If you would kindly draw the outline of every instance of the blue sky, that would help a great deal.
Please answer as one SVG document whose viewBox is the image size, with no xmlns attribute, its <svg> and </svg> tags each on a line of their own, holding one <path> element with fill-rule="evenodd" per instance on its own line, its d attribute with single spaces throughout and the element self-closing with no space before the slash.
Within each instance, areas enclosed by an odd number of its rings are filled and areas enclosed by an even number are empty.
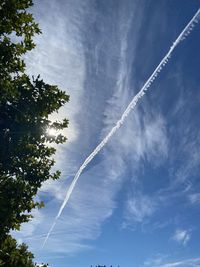
<svg viewBox="0 0 200 267">
<path fill-rule="evenodd" d="M 137 93 L 163 57 L 181 31 L 200 7 L 200 1 L 186 0 L 95 0 L 45 0 L 36 1 L 32 11 L 44 34 L 36 38 L 37 47 L 26 56 L 28 74 L 40 74 L 46 82 L 57 85 L 70 94 L 70 102 L 57 114 L 53 114 L 52 119 L 67 117 L 70 121 L 69 129 L 65 130 L 69 141 L 65 145 L 59 146 L 56 156 L 56 169 L 63 170 L 60 181 L 46 182 L 40 191 L 38 198 L 45 201 L 45 209 L 34 211 L 35 219 L 22 226 L 21 232 L 15 234 L 19 241 L 25 241 L 34 253 L 38 262 L 48 262 L 51 267 L 85 267 L 99 264 L 126 267 L 187 267 L 200 266 L 200 251 L 199 247 L 200 197 L 199 163 L 200 155 L 200 108 L 199 74 L 200 64 L 200 27 L 199 23 L 185 41 L 179 44 L 170 60 L 136 108 L 129 116 L 124 124 L 104 148 L 86 168 L 80 178 L 67 206 L 58 221 L 45 247 L 40 249 L 45 237 L 59 209 L 74 175 L 84 160 L 111 129 L 133 97 Z"/>
</svg>

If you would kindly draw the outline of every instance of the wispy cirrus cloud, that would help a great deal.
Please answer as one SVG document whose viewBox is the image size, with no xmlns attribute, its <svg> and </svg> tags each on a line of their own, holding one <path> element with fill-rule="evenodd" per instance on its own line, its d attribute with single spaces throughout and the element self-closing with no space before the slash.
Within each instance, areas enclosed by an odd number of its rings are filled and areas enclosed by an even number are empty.
<svg viewBox="0 0 200 267">
<path fill-rule="evenodd" d="M 157 265 L 156 267 L 196 267 L 200 265 L 200 258 L 190 258 L 192 259 L 188 259 L 177 261 L 172 262 L 168 263 L 165 263 L 161 265 Z"/>
<path fill-rule="evenodd" d="M 131 122 L 128 126 L 128 130 L 122 132 L 128 135 L 123 136 L 127 142 L 126 153 L 129 152 L 127 157 L 131 160 L 134 167 L 135 173 L 131 179 L 133 183 L 132 190 L 130 190 L 126 203 L 125 220 L 124 225 L 128 226 L 134 223 L 143 223 L 153 216 L 156 211 L 159 210 L 162 205 L 162 200 L 160 199 L 159 192 L 155 192 L 154 195 L 149 195 L 144 192 L 141 185 L 142 183 L 138 177 L 138 170 L 142 168 L 144 161 L 148 161 L 151 166 L 157 167 L 163 163 L 166 159 L 168 155 L 168 140 L 165 122 L 164 118 L 159 114 L 157 114 L 151 117 L 150 114 L 146 115 L 143 119 L 145 123 L 141 120 L 139 114 L 135 114 L 133 125 Z M 129 131 L 132 131 L 133 135 L 132 137 Z M 136 183 L 133 181 L 137 181 Z"/>
<path fill-rule="evenodd" d="M 144 262 L 144 266 L 151 266 L 149 267 L 154 266 L 158 266 L 168 258 L 168 255 L 165 255 L 163 254 L 158 253 L 154 255 L 149 258 Z"/>
<path fill-rule="evenodd" d="M 188 197 L 191 204 L 198 204 L 196 205 L 200 204 L 200 193 L 193 193 L 188 196 Z"/>
<path fill-rule="evenodd" d="M 185 247 L 191 238 L 191 234 L 189 230 L 181 229 L 177 229 L 172 237 L 172 239 L 178 243 L 184 245 Z"/>
<path fill-rule="evenodd" d="M 84 18 L 84 3 L 76 2 L 75 0 L 73 6 L 70 0 L 63 5 L 63 9 L 54 0 L 50 3 L 47 1 L 40 2 L 36 0 L 32 9 L 33 13 L 38 21 L 43 34 L 35 37 L 36 48 L 27 54 L 25 59 L 27 67 L 28 74 L 37 76 L 39 73 L 43 79 L 48 83 L 57 85 L 62 90 L 66 91 L 70 96 L 70 102 L 60 110 L 58 114 L 54 114 L 50 117 L 53 119 L 60 119 L 67 117 L 70 121 L 70 127 L 64 132 L 68 138 L 68 145 L 77 139 L 79 132 L 79 130 L 75 121 L 75 116 L 81 107 L 80 102 L 82 98 L 84 90 L 85 74 L 85 61 L 84 50 L 81 38 L 80 26 L 83 22 Z M 80 19 L 78 21 L 76 16 Z"/>
<path fill-rule="evenodd" d="M 131 199 L 130 197 L 127 202 L 127 212 L 126 216 L 128 220 L 142 223 L 144 220 L 145 219 L 151 216 L 154 212 L 156 208 L 156 205 L 152 198 L 149 197 L 141 194 L 139 195 L 133 195 Z"/>
<path fill-rule="evenodd" d="M 145 261 L 144 266 L 155 267 L 196 267 L 200 265 L 200 259 L 199 257 L 186 259 L 170 261 L 169 258 L 168 260 L 166 259 L 170 256 L 162 255 L 156 255 L 156 256 L 152 258 Z"/>
<path fill-rule="evenodd" d="M 19 235 L 24 237 L 37 256 L 44 254 L 50 257 L 57 253 L 62 256 L 67 253 L 71 255 L 75 253 L 93 248 L 93 241 L 101 235 L 103 223 L 115 212 L 117 205 L 116 198 L 125 180 L 134 181 L 139 179 L 138 170 L 142 169 L 142 161 L 150 163 L 154 167 L 159 167 L 169 156 L 169 140 L 166 119 L 156 107 L 149 109 L 148 101 L 142 103 L 142 113 L 140 107 L 128 119 L 125 124 L 98 157 L 98 158 L 89 165 L 83 174 L 66 209 L 59 221 L 43 253 L 38 245 L 42 243 L 47 232 L 58 210 L 72 176 L 85 158 L 112 127 L 119 117 L 129 101 L 136 91 L 132 75 L 135 53 L 135 41 L 138 37 L 142 13 L 138 7 L 135 11 L 133 6 L 117 5 L 115 1 L 106 3 L 106 9 L 101 13 L 96 12 L 94 1 L 50 1 L 43 0 L 40 4 L 41 11 L 37 10 L 39 22 L 44 32 L 43 36 L 37 39 L 37 48 L 27 58 L 29 73 L 34 74 L 39 73 L 49 83 L 58 84 L 61 89 L 69 88 L 71 99 L 70 104 L 63 108 L 59 118 L 63 116 L 69 117 L 71 133 L 66 132 L 70 142 L 60 148 L 56 156 L 57 168 L 63 170 L 63 178 L 58 181 L 47 182 L 42 188 L 40 194 L 45 199 L 46 207 L 41 211 L 43 216 L 37 215 L 39 223 L 30 222 L 28 231 L 24 227 Z M 156 194 L 153 196 L 143 191 L 141 186 L 120 201 L 125 201 L 126 213 L 125 220 L 130 223 L 134 222 L 141 223 L 153 216 L 160 207 L 160 196 Z M 136 30 L 130 33 L 131 27 Z M 130 35 L 134 36 L 129 40 Z M 139 10 L 141 14 L 137 16 Z"/>
<path fill-rule="evenodd" d="M 53 83 L 57 83 L 62 89 L 66 81 L 70 87 L 71 102 L 63 111 L 64 115 L 70 111 L 69 116 L 70 122 L 77 118 L 77 112 L 82 109 L 81 115 L 84 120 L 77 120 L 81 123 L 77 126 L 77 137 L 80 134 L 79 129 L 81 129 L 81 139 L 72 140 L 74 145 L 68 144 L 59 150 L 56 157 L 57 163 L 57 168 L 70 173 L 75 170 L 89 149 L 93 146 L 100 135 L 93 137 L 98 129 L 102 130 L 101 110 L 105 110 L 107 97 L 99 89 L 99 85 L 90 84 L 94 79 L 93 75 L 100 74 L 105 77 L 99 65 L 98 70 L 96 74 L 90 70 L 90 61 L 94 60 L 99 60 L 98 53 L 101 53 L 103 48 L 98 44 L 99 49 L 94 56 L 91 50 L 88 50 L 91 42 L 95 45 L 97 40 L 75 39 L 81 37 L 88 27 L 86 24 L 91 22 L 92 16 L 84 17 L 87 12 L 91 11 L 95 19 L 95 11 L 92 4 L 87 9 L 83 9 L 82 4 L 79 6 L 76 1 L 72 3 L 67 17 L 63 17 L 58 9 L 57 3 L 52 1 L 50 7 L 60 18 L 51 28 L 51 33 L 48 30 L 49 21 L 48 12 L 41 19 L 41 26 L 45 28 L 46 35 L 42 41 L 37 40 L 38 44 L 37 49 L 30 56 L 28 65 L 30 73 L 40 72 L 42 77 L 48 82 Z M 121 186 L 124 167 L 123 157 L 120 155 L 121 147 L 115 149 L 115 154 L 110 153 L 110 149 L 115 148 L 111 145 L 98 160 L 92 163 L 84 173 L 80 181 L 68 206 L 60 219 L 56 228 L 43 252 L 38 252 L 38 245 L 43 239 L 45 234 L 49 228 L 55 214 L 59 207 L 61 199 L 69 184 L 71 176 L 67 179 L 64 177 L 58 181 L 46 182 L 40 192 L 40 196 L 46 200 L 46 207 L 42 210 L 43 218 L 37 227 L 30 221 L 30 227 L 34 230 L 30 233 L 26 232 L 24 228 L 18 235 L 23 237 L 37 255 L 48 252 L 55 253 L 72 253 L 93 248 L 88 242 L 95 239 L 100 235 L 102 223 L 111 216 L 116 206 L 115 197 Z M 123 49 L 126 42 L 127 32 L 120 31 L 119 36 L 119 41 L 118 47 Z M 61 31 L 62 39 L 58 35 L 59 41 L 54 43 L 49 35 L 59 28 Z M 107 80 L 111 79 L 116 86 L 116 78 L 111 67 Z M 48 60 L 44 58 L 47 52 L 45 45 L 48 39 L 49 45 L 48 53 L 52 54 Z M 71 25 L 70 18 L 77 27 L 65 32 L 66 25 L 69 30 Z M 55 68 L 59 65 L 65 72 L 59 72 L 57 77 Z M 76 16 L 80 15 L 76 24 L 74 22 L 75 18 L 73 8 L 76 8 Z M 109 34 L 108 39 L 116 44 L 114 37 Z M 66 61 L 71 59 L 76 58 L 70 66 Z M 37 67 L 36 59 L 42 65 L 39 70 Z M 106 65 L 111 64 L 109 56 Z M 118 96 L 118 105 L 120 105 L 120 93 Z M 66 50 L 65 44 L 69 50 L 69 56 Z M 85 64 L 87 63 L 87 74 L 85 71 Z M 76 84 L 73 78 L 76 72 Z M 112 93 L 115 88 L 108 88 Z M 110 52 L 112 54 L 113 47 L 111 45 Z M 127 17 L 121 16 L 121 21 Z M 96 116 L 91 111 L 95 109 Z M 122 72 L 126 72 L 123 65 Z M 44 2 L 44 9 L 47 3 L 48 2 Z M 92 114 L 93 120 L 89 119 Z M 75 64 L 78 59 L 80 63 Z M 84 47 L 80 46 L 85 42 Z M 118 20 L 117 23 L 122 24 Z M 124 54 L 126 57 L 126 50 Z"/>
<path fill-rule="evenodd" d="M 47 244 L 46 243 L 45 251 L 41 252 L 37 251 L 37 255 L 44 254 L 48 251 L 53 254 L 58 253 L 76 253 L 85 250 L 92 249 L 91 241 L 99 237 L 101 233 L 101 226 L 103 222 L 111 216 L 116 207 L 115 198 L 116 194 L 121 187 L 122 179 L 120 178 L 121 170 L 121 161 L 117 156 L 113 159 L 110 158 L 109 163 L 105 160 L 91 168 L 83 176 L 83 178 L 78 185 L 68 207 L 67 207 L 59 221 Z M 31 222 L 28 224 L 31 231 L 27 232 L 26 227 L 22 229 L 21 233 L 16 235 L 22 236 L 32 249 L 35 251 L 38 246 L 44 239 L 46 232 L 50 225 L 54 217 L 60 202 L 57 202 L 55 199 L 48 202 L 44 210 L 42 210 L 43 220 L 37 225 Z M 108 171 L 111 164 L 115 165 L 115 171 Z"/>
</svg>

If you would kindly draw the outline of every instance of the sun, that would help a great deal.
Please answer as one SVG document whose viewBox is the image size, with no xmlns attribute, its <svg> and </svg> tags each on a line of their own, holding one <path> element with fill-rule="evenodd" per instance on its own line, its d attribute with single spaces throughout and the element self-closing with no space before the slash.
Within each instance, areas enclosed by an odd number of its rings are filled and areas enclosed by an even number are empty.
<svg viewBox="0 0 200 267">
<path fill-rule="evenodd" d="M 46 131 L 46 133 L 50 136 L 57 136 L 58 134 L 58 130 L 55 130 L 57 129 L 50 127 L 52 128 L 48 128 Z"/>
</svg>

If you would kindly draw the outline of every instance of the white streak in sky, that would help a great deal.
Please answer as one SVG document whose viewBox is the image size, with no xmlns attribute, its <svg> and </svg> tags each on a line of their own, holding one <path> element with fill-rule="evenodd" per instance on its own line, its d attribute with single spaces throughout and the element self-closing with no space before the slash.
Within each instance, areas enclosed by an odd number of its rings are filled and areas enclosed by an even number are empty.
<svg viewBox="0 0 200 267">
<path fill-rule="evenodd" d="M 141 97 L 142 98 L 143 97 L 145 93 L 159 74 L 159 73 L 167 63 L 170 58 L 173 51 L 178 44 L 186 38 L 190 34 L 194 27 L 199 21 L 200 17 L 200 9 L 198 9 L 198 10 L 183 30 L 179 35 L 167 53 L 156 68 L 152 74 L 145 83 L 141 89 L 134 97 L 130 103 L 125 110 L 121 117 L 117 122 L 116 124 L 111 130 L 108 134 L 99 144 L 89 156 L 88 156 L 80 167 L 75 176 L 67 192 L 66 196 L 52 225 L 44 241 L 43 246 L 44 248 L 44 246 L 56 224 L 56 223 L 67 203 L 80 176 L 83 171 L 90 162 L 107 143 L 109 140 L 114 134 L 123 124 L 127 116 L 128 116 L 132 109 L 134 109 Z"/>
</svg>

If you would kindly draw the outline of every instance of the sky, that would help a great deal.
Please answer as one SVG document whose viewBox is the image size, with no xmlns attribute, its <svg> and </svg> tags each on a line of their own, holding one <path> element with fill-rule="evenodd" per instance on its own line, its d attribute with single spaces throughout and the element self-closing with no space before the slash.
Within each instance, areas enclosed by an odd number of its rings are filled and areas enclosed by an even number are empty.
<svg viewBox="0 0 200 267">
<path fill-rule="evenodd" d="M 20 232 L 14 233 L 19 242 L 27 242 L 38 263 L 47 262 L 52 267 L 86 267 L 100 265 L 127 267 L 200 267 L 200 248 L 199 244 L 200 232 L 200 182 L 199 178 L 200 164 L 200 119 L 200 93 L 199 89 L 200 79 L 199 71 L 200 67 L 200 23 L 196 26 L 188 37 L 176 47 L 168 63 L 153 83 L 148 91 L 128 117 L 123 125 L 101 151 L 86 168 L 81 175 L 68 203 L 43 249 L 42 244 L 64 199 L 72 179 L 85 159 L 113 127 L 135 94 L 139 91 L 171 46 L 179 34 L 200 7 L 200 0 L 35 0 L 31 10 L 43 33 L 35 38 L 37 47 L 26 55 L 27 72 L 31 75 L 41 75 L 45 82 L 58 85 L 60 89 L 65 90 L 70 96 L 70 102 L 63 107 L 58 114 L 53 114 L 52 119 L 69 118 L 70 124 L 65 133 L 68 139 L 65 145 L 58 145 L 55 157 L 56 163 L 55 168 L 63 171 L 59 181 L 47 181 L 42 187 L 37 198 L 45 202 L 45 208 L 33 211 L 34 219 L 23 225 Z"/>
</svg>

